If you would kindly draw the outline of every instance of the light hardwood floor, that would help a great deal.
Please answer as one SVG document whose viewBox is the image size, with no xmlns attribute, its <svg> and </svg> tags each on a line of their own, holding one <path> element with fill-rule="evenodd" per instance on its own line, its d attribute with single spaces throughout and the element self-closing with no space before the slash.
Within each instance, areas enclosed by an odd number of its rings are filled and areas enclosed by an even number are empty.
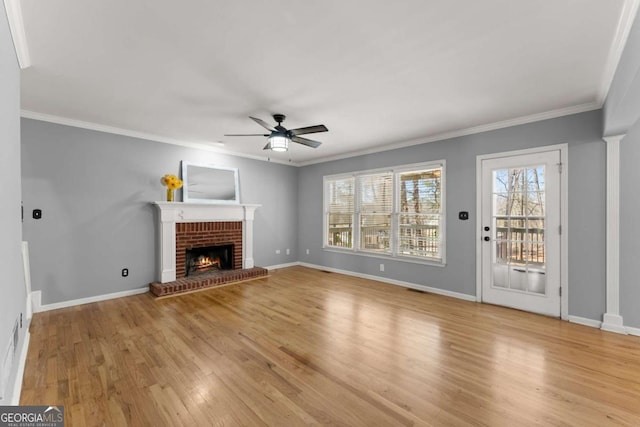
<svg viewBox="0 0 640 427">
<path fill-rule="evenodd" d="M 31 339 L 20 404 L 64 404 L 68 426 L 96 425 L 205 426 L 263 425 L 288 426 L 327 424 L 353 426 L 430 426 L 481 425 L 494 426 L 569 425 L 573 426 L 640 425 L 640 340 L 523 312 L 407 290 L 401 287 L 298 267 L 275 271 L 267 278 L 157 301 L 147 294 L 36 314 L 31 325 Z"/>
</svg>

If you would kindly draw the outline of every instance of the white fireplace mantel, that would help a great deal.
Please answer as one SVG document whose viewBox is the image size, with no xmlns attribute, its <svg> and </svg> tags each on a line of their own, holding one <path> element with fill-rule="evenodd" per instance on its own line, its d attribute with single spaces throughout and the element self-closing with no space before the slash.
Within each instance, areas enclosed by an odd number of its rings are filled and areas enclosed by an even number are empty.
<svg viewBox="0 0 640 427">
<path fill-rule="evenodd" d="M 223 221 L 242 221 L 242 268 L 254 268 L 253 251 L 253 223 L 255 210 L 262 205 L 254 204 L 221 204 L 199 203 L 165 202 L 152 202 L 159 212 L 158 221 L 160 242 L 159 253 L 159 264 L 158 280 L 162 283 L 176 281 L 176 223 L 212 222 Z"/>
</svg>

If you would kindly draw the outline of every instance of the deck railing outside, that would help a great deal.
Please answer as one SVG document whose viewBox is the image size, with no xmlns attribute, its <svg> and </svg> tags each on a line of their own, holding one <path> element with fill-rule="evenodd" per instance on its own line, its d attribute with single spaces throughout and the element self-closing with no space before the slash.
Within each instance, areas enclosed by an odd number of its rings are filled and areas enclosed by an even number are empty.
<svg viewBox="0 0 640 427">
<path fill-rule="evenodd" d="M 518 227 L 496 227 L 496 258 L 516 264 L 544 265 L 545 261 L 544 228 Z M 411 226 L 401 226 L 400 233 L 399 252 L 408 255 L 432 257 L 438 257 L 439 239 L 437 225 L 413 225 Z M 371 227 L 361 227 L 361 248 L 367 250 L 390 252 L 390 226 L 378 226 Z M 332 224 L 329 229 L 329 246 L 352 248 L 353 233 L 351 224 Z M 498 217 L 497 220 L 507 220 L 509 217 Z"/>
<path fill-rule="evenodd" d="M 351 224 L 346 225 L 332 225 L 329 229 L 329 233 L 328 242 L 329 246 L 342 247 L 348 248 L 352 247 L 352 231 Z"/>
<path fill-rule="evenodd" d="M 545 253 L 544 228 L 514 226 L 512 225 L 508 227 L 496 227 L 496 257 L 504 262 L 508 261 L 513 264 L 545 265 Z M 518 218 L 514 220 L 514 217 L 496 217 L 496 223 L 500 224 L 513 223 L 517 222 L 524 224 L 526 220 Z M 528 220 L 532 222 L 542 223 L 545 217 L 529 217 Z"/>
<path fill-rule="evenodd" d="M 405 255 L 439 258 L 439 225 L 415 225 L 407 226 L 401 225 L 400 230 L 399 253 Z M 375 251 L 390 252 L 390 225 L 377 225 L 369 227 L 361 227 L 360 231 L 361 249 Z M 338 247 L 352 247 L 352 243 L 353 235 L 351 225 L 347 224 L 340 225 L 336 224 L 331 224 L 329 228 L 328 245 Z"/>
</svg>

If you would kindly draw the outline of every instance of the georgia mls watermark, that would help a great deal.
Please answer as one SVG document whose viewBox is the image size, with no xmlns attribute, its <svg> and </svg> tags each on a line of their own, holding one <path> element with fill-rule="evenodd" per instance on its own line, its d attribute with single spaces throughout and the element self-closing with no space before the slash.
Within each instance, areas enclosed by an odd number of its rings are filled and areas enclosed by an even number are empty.
<svg viewBox="0 0 640 427">
<path fill-rule="evenodd" d="M 64 427 L 64 406 L 0 406 L 0 427 Z"/>
</svg>

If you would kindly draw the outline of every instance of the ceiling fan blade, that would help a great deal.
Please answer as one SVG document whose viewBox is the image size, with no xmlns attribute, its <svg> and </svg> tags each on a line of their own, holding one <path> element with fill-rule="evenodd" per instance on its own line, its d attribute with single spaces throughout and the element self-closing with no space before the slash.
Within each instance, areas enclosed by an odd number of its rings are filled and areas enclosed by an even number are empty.
<svg viewBox="0 0 640 427">
<path fill-rule="evenodd" d="M 316 148 L 320 146 L 321 142 L 316 141 L 301 137 L 297 136 L 292 136 L 291 139 L 293 141 L 300 144 L 314 148 Z"/>
<path fill-rule="evenodd" d="M 268 143 L 264 146 L 263 150 L 267 150 L 271 148 L 271 144 L 270 142 Z"/>
<path fill-rule="evenodd" d="M 269 124 L 261 119 L 253 117 L 250 116 L 250 118 L 263 127 L 268 130 L 272 131 L 276 131 L 276 130 L 273 126 L 269 125 Z"/>
<path fill-rule="evenodd" d="M 262 136 L 266 137 L 270 135 L 268 134 L 224 134 L 224 136 Z"/>
<path fill-rule="evenodd" d="M 300 135 L 320 132 L 324 132 L 328 131 L 327 127 L 324 125 L 314 125 L 316 126 L 311 126 L 289 130 L 289 132 L 293 135 Z"/>
</svg>

